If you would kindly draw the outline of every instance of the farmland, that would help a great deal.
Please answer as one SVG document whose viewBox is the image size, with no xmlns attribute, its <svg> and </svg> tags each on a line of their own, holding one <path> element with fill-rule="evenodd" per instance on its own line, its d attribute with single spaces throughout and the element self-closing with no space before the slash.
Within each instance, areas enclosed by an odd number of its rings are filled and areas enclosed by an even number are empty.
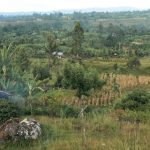
<svg viewBox="0 0 150 150">
<path fill-rule="evenodd" d="M 87 13 L 75 12 L 71 14 L 55 13 L 45 14 L 35 13 L 31 15 L 15 16 L 0 16 L 0 90 L 2 94 L 0 100 L 0 149 L 11 150 L 103 150 L 149 150 L 150 145 L 149 141 L 150 135 L 150 46 L 149 42 L 150 38 L 150 21 L 149 19 L 150 13 L 149 9 L 144 11 L 122 12 L 91 12 Z M 34 139 L 29 136 L 24 136 L 27 132 L 15 132 L 21 130 L 23 125 L 29 120 L 24 118 L 34 118 L 31 122 L 37 124 L 40 131 Z M 16 129 L 12 133 L 12 127 Z"/>
</svg>

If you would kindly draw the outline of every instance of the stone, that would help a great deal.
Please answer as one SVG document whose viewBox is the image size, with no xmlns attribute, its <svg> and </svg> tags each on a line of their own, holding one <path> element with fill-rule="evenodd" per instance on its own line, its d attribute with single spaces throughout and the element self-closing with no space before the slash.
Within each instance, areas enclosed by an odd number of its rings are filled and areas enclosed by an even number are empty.
<svg viewBox="0 0 150 150">
<path fill-rule="evenodd" d="M 0 141 L 6 140 L 10 139 L 8 140 L 17 141 L 22 139 L 29 140 L 36 140 L 41 134 L 41 128 L 39 122 L 38 122 L 34 119 L 25 119 L 21 121 L 18 119 L 11 119 L 7 121 L 0 127 Z"/>
<path fill-rule="evenodd" d="M 24 120 L 20 122 L 20 126 L 19 127 L 18 132 L 17 134 L 22 137 L 24 137 L 24 139 L 37 139 L 41 134 L 41 129 L 40 125 L 36 120 L 32 119 L 24 119 Z"/>
</svg>

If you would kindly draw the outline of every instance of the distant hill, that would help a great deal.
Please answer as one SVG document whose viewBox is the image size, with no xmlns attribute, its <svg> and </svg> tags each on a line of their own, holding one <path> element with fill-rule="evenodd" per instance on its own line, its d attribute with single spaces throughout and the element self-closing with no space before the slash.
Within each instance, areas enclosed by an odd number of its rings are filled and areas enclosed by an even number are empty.
<svg viewBox="0 0 150 150">
<path fill-rule="evenodd" d="M 67 10 L 61 10 L 61 12 L 69 13 L 73 13 L 74 11 L 85 12 L 113 12 L 128 11 L 135 11 L 140 10 L 140 9 L 132 7 L 111 7 L 107 8 L 89 8 L 81 9 Z"/>
<path fill-rule="evenodd" d="M 2 15 L 5 16 L 26 16 L 31 15 L 35 12 L 0 12 L 1 17 Z"/>
<path fill-rule="evenodd" d="M 118 12 L 133 11 L 139 11 L 142 9 L 131 7 L 112 7 L 108 8 L 92 8 L 76 9 L 66 9 L 57 11 L 41 12 L 32 11 L 34 12 L 0 12 L 0 15 L 7 16 L 26 16 L 31 15 L 35 13 L 47 14 L 51 13 L 60 12 L 66 14 L 70 14 L 74 12 L 85 12 L 83 13 L 88 12 Z"/>
</svg>

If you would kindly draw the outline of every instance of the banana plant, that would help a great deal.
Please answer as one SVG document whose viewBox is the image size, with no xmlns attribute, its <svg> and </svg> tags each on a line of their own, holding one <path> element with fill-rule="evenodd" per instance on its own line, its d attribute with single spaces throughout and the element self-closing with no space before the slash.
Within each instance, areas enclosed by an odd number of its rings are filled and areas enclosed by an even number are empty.
<svg viewBox="0 0 150 150">
<path fill-rule="evenodd" d="M 10 43 L 7 49 L 6 45 L 5 47 L 4 45 L 3 49 L 0 50 L 0 56 L 2 65 L 8 66 L 6 65 L 11 64 L 13 56 L 15 52 L 16 51 L 12 48 L 13 44 L 14 43 Z"/>
<path fill-rule="evenodd" d="M 2 74 L 5 79 L 6 79 L 6 78 L 9 74 L 10 71 L 12 67 L 13 61 L 13 56 L 15 53 L 15 49 L 13 47 L 13 43 L 10 43 L 8 47 L 4 46 L 1 50 L 0 48 L 0 66 L 2 70 L 3 74 Z"/>
<path fill-rule="evenodd" d="M 23 82 L 19 74 L 18 69 L 13 66 L 13 58 L 15 54 L 16 50 L 13 46 L 13 43 L 10 43 L 8 47 L 4 46 L 1 50 L 0 48 L 0 72 L 1 70 L 0 79 L 0 89 L 8 92 L 14 94 L 20 94 L 24 93 L 23 84 Z"/>
<path fill-rule="evenodd" d="M 34 78 L 32 74 L 25 74 L 24 77 L 25 75 L 26 84 L 27 82 L 28 92 L 28 97 L 30 108 L 30 112 L 32 116 L 33 112 L 32 101 L 34 91 L 36 90 L 40 90 L 40 91 L 44 92 L 44 89 L 40 87 L 38 82 L 37 81 L 37 76 L 35 77 Z"/>
</svg>

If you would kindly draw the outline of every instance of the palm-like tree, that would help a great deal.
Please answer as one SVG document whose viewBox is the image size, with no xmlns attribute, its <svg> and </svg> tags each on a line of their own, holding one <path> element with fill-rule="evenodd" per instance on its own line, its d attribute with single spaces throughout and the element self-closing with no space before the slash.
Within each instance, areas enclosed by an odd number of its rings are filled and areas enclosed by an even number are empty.
<svg viewBox="0 0 150 150">
<path fill-rule="evenodd" d="M 24 74 L 24 78 L 27 85 L 28 95 L 28 99 L 30 107 L 30 112 L 32 116 L 33 112 L 32 101 L 34 91 L 36 90 L 40 90 L 40 91 L 44 92 L 44 89 L 40 87 L 40 84 L 35 80 L 37 80 L 37 76 L 35 77 L 34 78 L 32 74 Z"/>
<path fill-rule="evenodd" d="M 12 77 L 14 73 L 13 71 L 12 64 L 13 59 L 13 55 L 15 52 L 13 48 L 12 49 L 12 45 L 13 47 L 12 42 L 8 47 L 4 46 L 3 49 L 0 49 L 0 63 L 1 75 L 0 84 L 2 89 L 6 91 L 7 90 L 12 88 L 12 90 L 15 85 L 15 81 L 10 79 L 10 73 Z"/>
<path fill-rule="evenodd" d="M 3 49 L 0 50 L 0 54 L 1 64 L 3 66 L 7 66 L 11 64 L 12 62 L 13 56 L 15 52 L 16 51 L 12 48 L 13 44 L 14 43 L 10 43 L 8 47 L 4 46 Z"/>
</svg>

